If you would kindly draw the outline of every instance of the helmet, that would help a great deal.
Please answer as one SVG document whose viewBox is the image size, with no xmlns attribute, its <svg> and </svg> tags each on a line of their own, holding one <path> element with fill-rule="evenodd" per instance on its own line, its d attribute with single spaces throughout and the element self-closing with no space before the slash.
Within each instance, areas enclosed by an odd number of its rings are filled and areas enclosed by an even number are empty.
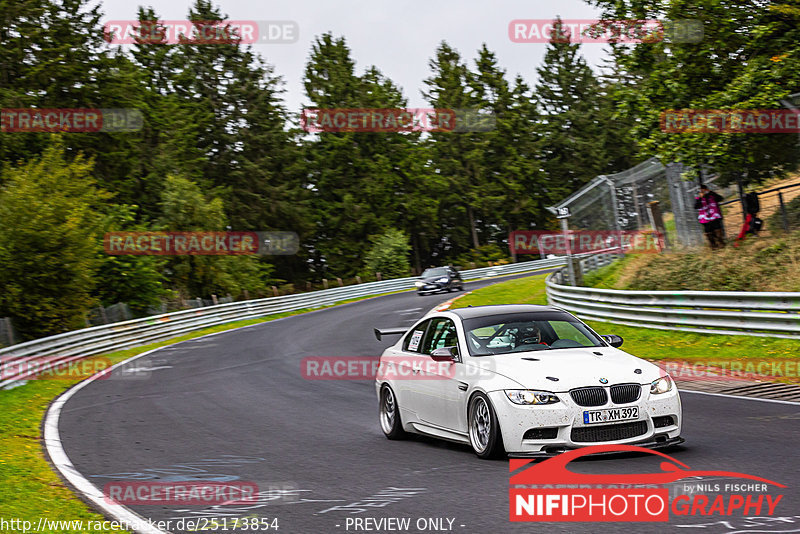
<svg viewBox="0 0 800 534">
<path fill-rule="evenodd" d="M 541 333 L 538 327 L 531 325 L 522 327 L 518 329 L 516 336 L 518 345 L 529 344 L 537 344 L 541 342 Z"/>
</svg>

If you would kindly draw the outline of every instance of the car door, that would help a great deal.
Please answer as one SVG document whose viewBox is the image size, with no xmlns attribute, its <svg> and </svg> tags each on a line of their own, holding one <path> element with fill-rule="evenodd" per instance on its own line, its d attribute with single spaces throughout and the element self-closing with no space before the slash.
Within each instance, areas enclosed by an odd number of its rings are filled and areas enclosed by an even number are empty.
<svg viewBox="0 0 800 534">
<path fill-rule="evenodd" d="M 452 319 L 445 317 L 432 318 L 423 342 L 421 351 L 430 358 L 423 367 L 417 388 L 420 394 L 420 419 L 439 427 L 458 432 L 466 433 L 466 417 L 460 417 L 465 405 L 468 385 L 463 379 L 464 366 L 459 355 L 452 361 L 436 361 L 429 357 L 434 350 L 442 348 L 455 346 L 460 353 L 466 348 L 460 343 L 455 323 Z"/>
<path fill-rule="evenodd" d="M 428 358 L 421 352 L 423 339 L 431 321 L 430 319 L 421 322 L 413 327 L 405 336 L 398 349 L 393 351 L 390 357 L 386 359 L 387 368 L 383 372 L 390 379 L 398 397 L 398 402 L 404 409 L 419 413 L 422 394 L 418 391 L 419 383 L 418 377 L 422 361 Z"/>
</svg>

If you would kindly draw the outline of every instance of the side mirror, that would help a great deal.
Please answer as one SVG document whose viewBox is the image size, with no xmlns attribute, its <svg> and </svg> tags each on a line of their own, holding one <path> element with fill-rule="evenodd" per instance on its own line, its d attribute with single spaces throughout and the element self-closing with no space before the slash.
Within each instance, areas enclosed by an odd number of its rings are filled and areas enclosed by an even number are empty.
<svg viewBox="0 0 800 534">
<path fill-rule="evenodd" d="M 458 354 L 457 346 L 452 346 L 450 347 L 444 347 L 433 350 L 430 356 L 433 360 L 438 361 L 455 361 Z"/>
<path fill-rule="evenodd" d="M 616 335 L 602 335 L 601 337 L 611 346 L 617 348 L 623 345 L 623 337 Z"/>
</svg>

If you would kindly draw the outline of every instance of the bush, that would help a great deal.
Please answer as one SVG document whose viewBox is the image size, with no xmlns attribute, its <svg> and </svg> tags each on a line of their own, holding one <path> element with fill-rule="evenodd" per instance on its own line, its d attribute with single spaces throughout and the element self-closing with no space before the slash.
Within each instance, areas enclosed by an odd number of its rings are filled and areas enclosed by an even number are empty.
<svg viewBox="0 0 800 534">
<path fill-rule="evenodd" d="M 510 263 L 510 258 L 505 250 L 495 243 L 491 243 L 471 250 L 458 256 L 455 263 L 465 268 L 469 268 L 472 261 L 478 265 L 485 265 L 491 262 L 495 264 L 505 264 Z"/>
<path fill-rule="evenodd" d="M 771 238 L 763 236 L 746 240 L 738 248 L 730 245 L 724 249 L 712 251 L 705 249 L 693 252 L 632 255 L 616 267 L 608 268 L 584 279 L 585 284 L 595 287 L 611 287 L 615 289 L 650 290 L 765 291 L 800 291 L 800 231 L 780 237 Z"/>
<path fill-rule="evenodd" d="M 4 184 L 0 191 L 0 302 L 0 316 L 10 317 L 22 341 L 84 327 L 85 314 L 97 303 L 92 294 L 95 284 L 94 274 L 99 266 L 102 228 L 101 205 L 110 195 L 96 186 L 92 175 L 93 163 L 79 155 L 69 162 L 65 157 L 63 146 L 58 140 L 39 157 L 18 166 L 5 166 L 0 183 Z"/>
<path fill-rule="evenodd" d="M 242 256 L 219 256 L 190 255 L 168 257 L 165 274 L 172 288 L 184 298 L 209 297 L 213 294 L 222 295 L 229 293 L 235 298 L 246 290 L 253 293 L 262 292 L 279 281 L 273 278 L 273 267 L 264 257 Z M 172 231 L 223 231 L 228 223 L 221 199 L 205 193 L 199 185 L 183 177 L 167 175 L 161 199 L 162 215 L 158 222 L 161 229 Z"/>
<path fill-rule="evenodd" d="M 371 240 L 373 244 L 366 254 L 364 264 L 364 275 L 371 275 L 379 271 L 384 279 L 408 276 L 410 272 L 410 266 L 408 258 L 411 248 L 408 242 L 408 237 L 401 231 L 394 229 L 390 229 L 383 234 Z"/>
</svg>

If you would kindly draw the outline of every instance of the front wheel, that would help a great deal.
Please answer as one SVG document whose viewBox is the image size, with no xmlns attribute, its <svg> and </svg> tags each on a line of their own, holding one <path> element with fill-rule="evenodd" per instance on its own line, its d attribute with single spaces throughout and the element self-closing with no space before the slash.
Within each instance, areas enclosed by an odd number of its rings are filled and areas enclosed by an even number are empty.
<svg viewBox="0 0 800 534">
<path fill-rule="evenodd" d="M 482 393 L 478 393 L 470 400 L 468 411 L 469 437 L 473 450 L 478 457 L 484 459 L 497 458 L 505 454 L 497 416 L 488 398 Z"/>
<path fill-rule="evenodd" d="M 381 389 L 379 404 L 379 412 L 381 428 L 386 437 L 391 440 L 403 439 L 408 434 L 403 430 L 398 405 L 394 393 L 390 386 L 384 385 Z"/>
</svg>

